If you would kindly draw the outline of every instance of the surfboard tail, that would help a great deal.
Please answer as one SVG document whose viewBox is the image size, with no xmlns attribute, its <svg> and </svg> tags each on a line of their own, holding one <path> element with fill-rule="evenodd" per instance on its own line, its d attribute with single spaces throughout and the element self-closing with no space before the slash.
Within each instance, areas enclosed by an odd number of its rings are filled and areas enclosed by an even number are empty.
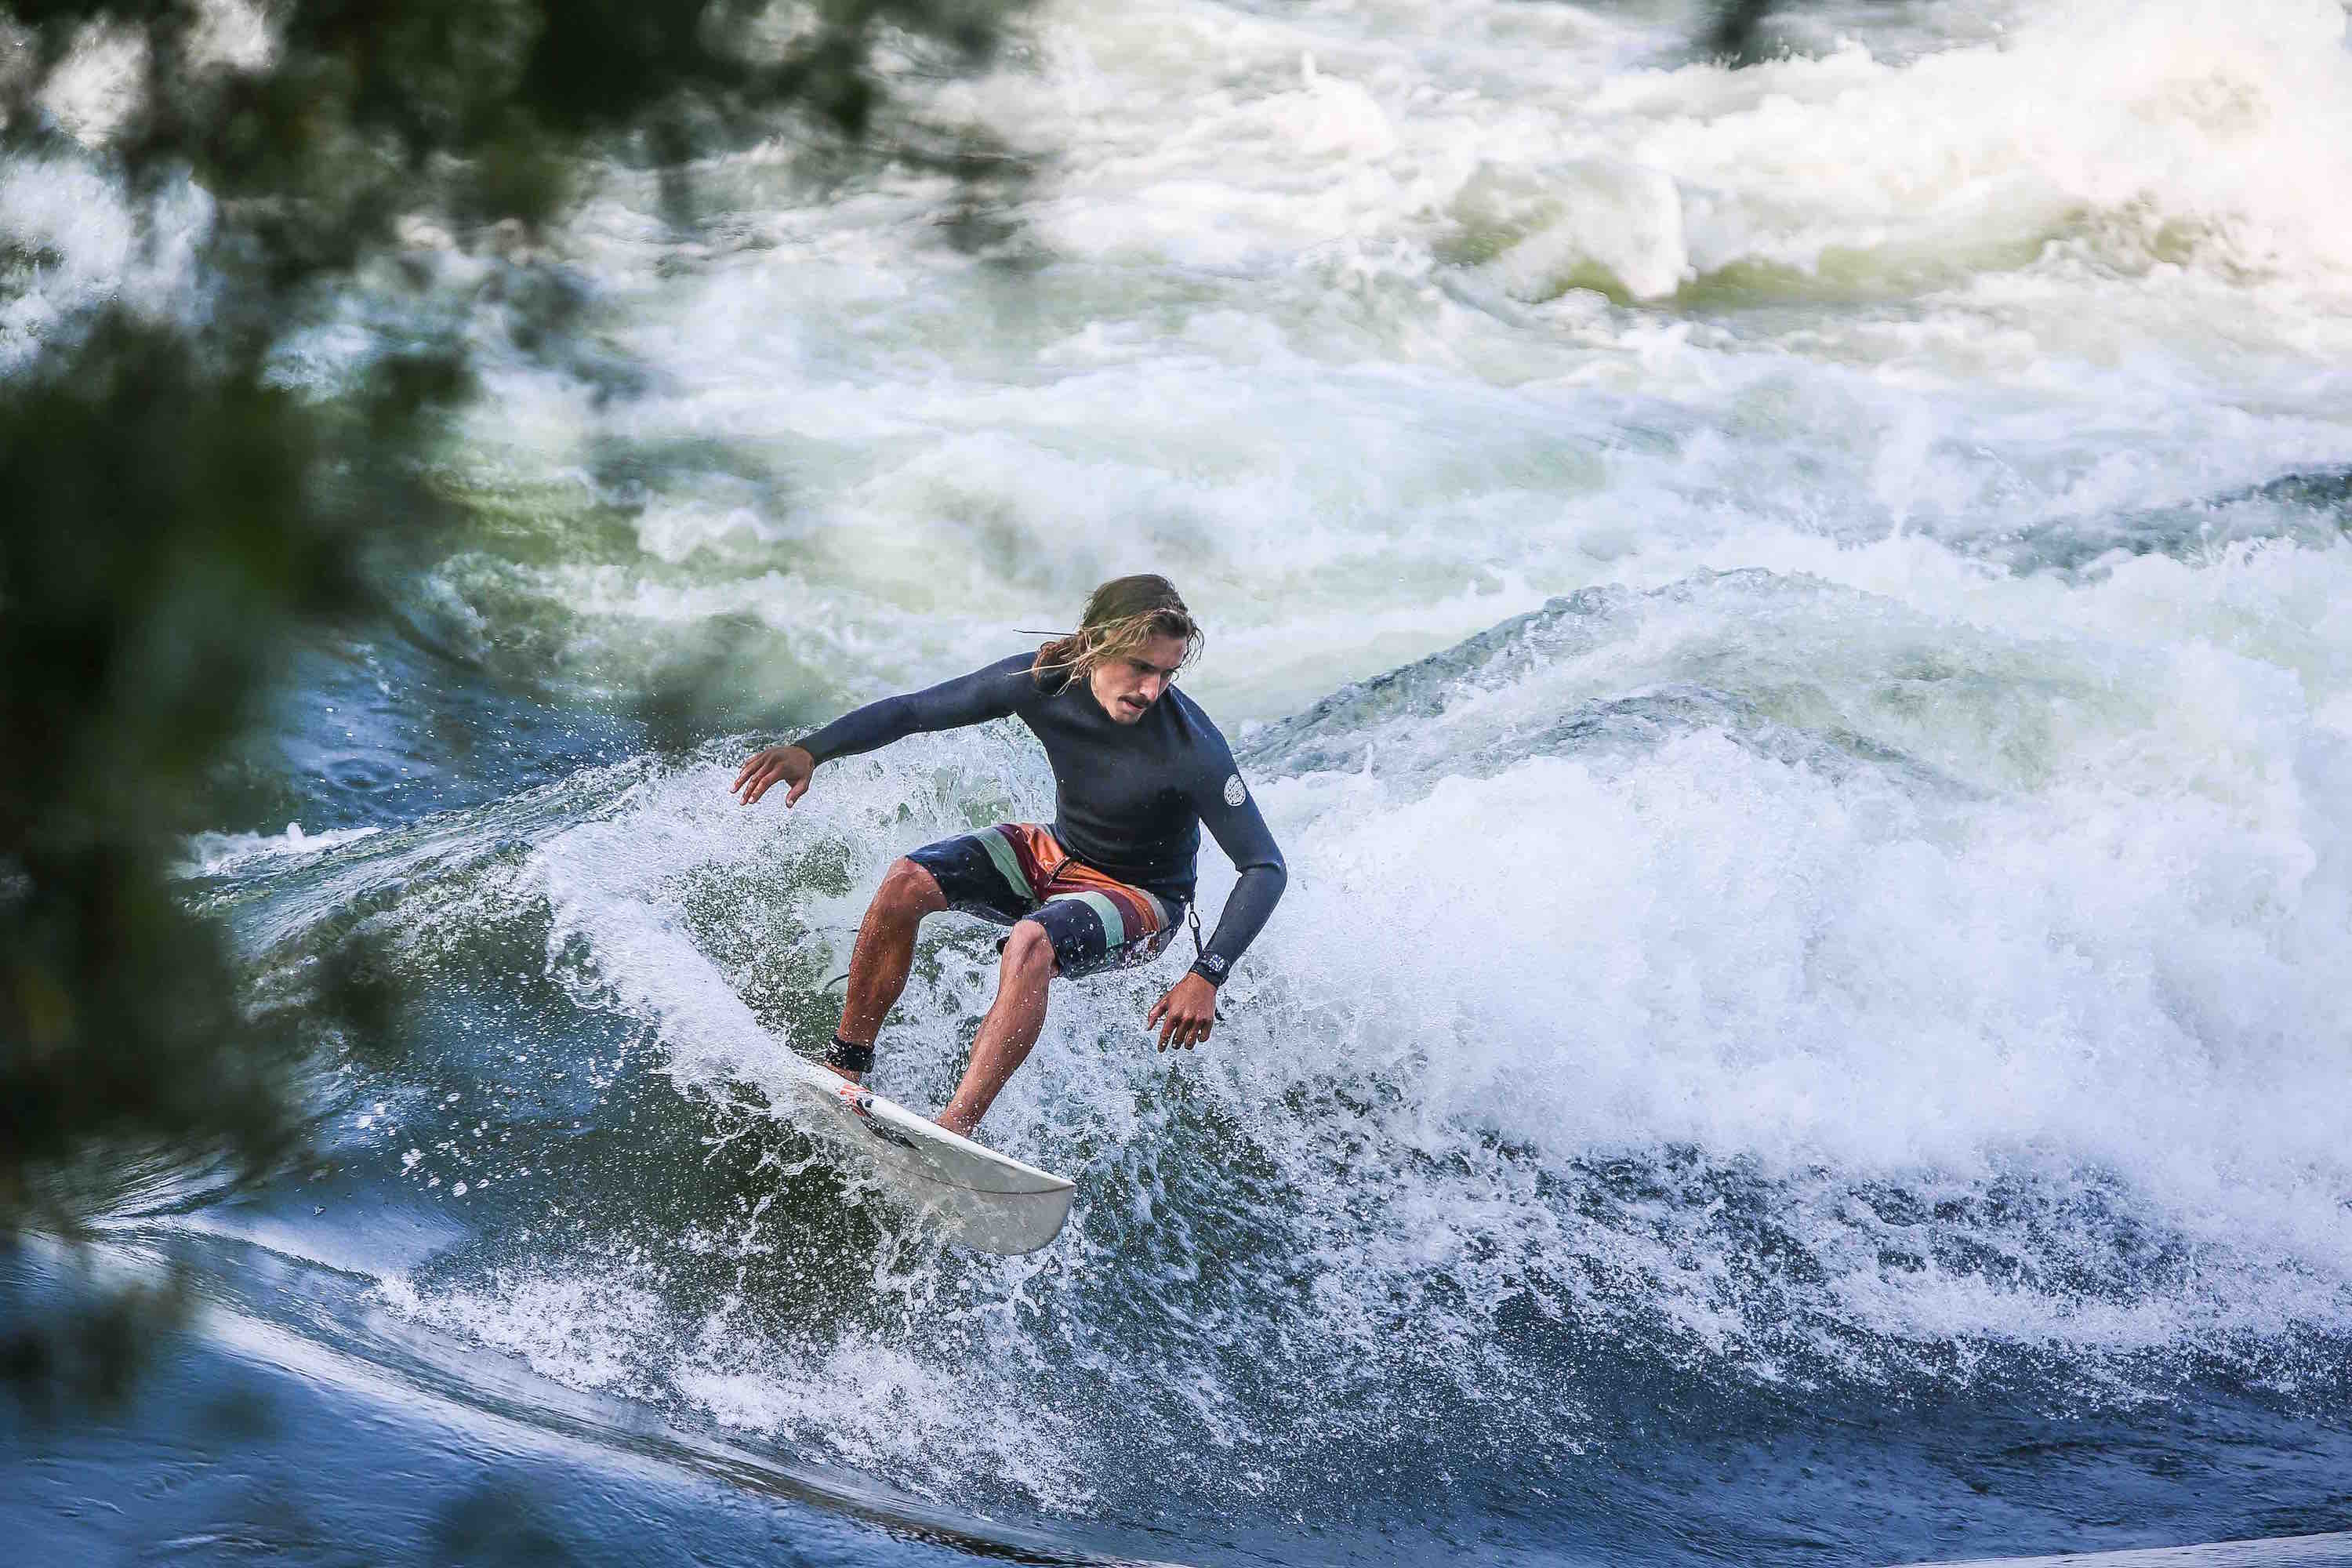
<svg viewBox="0 0 2352 1568">
<path fill-rule="evenodd" d="M 1071 1180 L 1010 1157 L 947 1130 L 879 1095 L 795 1058 L 791 1077 L 808 1100 L 826 1110 L 821 1125 L 836 1142 L 866 1159 L 880 1175 L 882 1187 L 892 1198 L 939 1219 L 949 1239 L 959 1245 L 1003 1255 L 1024 1255 L 1050 1244 L 1066 1226 L 1076 1190 Z"/>
</svg>

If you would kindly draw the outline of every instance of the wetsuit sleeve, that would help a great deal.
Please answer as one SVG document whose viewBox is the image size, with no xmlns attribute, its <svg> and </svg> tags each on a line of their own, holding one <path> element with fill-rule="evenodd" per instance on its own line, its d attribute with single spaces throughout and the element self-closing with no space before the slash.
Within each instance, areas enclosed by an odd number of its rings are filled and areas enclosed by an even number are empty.
<svg viewBox="0 0 2352 1568">
<path fill-rule="evenodd" d="M 883 699 L 841 717 L 798 742 L 819 763 L 879 749 L 908 735 L 964 727 L 1012 715 L 1034 684 L 1029 673 L 1034 655 L 1021 654 L 919 692 Z"/>
<path fill-rule="evenodd" d="M 1265 923 L 1286 887 L 1286 866 L 1255 800 L 1221 744 L 1216 767 L 1205 769 L 1195 788 L 1195 801 L 1202 824 L 1241 873 L 1215 928 L 1192 971 L 1220 985 Z"/>
</svg>

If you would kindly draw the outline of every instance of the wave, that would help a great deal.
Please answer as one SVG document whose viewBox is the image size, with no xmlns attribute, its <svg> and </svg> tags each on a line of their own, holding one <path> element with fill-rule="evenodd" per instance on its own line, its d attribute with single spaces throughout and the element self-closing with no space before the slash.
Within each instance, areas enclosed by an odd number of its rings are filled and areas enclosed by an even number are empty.
<svg viewBox="0 0 2352 1568">
<path fill-rule="evenodd" d="M 2352 1302 L 2352 1185 L 2328 1092 L 2352 1058 L 2337 1009 L 2352 887 L 2342 807 L 2352 742 L 2276 698 L 2257 667 L 2200 675 L 2243 706 L 2249 771 L 2176 770 L 2161 751 L 2179 668 L 2128 675 L 2095 646 L 1967 632 L 1819 580 L 1748 571 L 1566 598 L 1255 733 L 1244 762 L 1295 867 L 1293 892 L 1236 981 L 1214 1046 L 1173 1066 L 1150 1052 L 1139 1019 L 1171 971 L 1063 988 L 1039 1051 L 992 1113 L 992 1140 L 1078 1176 L 1083 1194 L 1064 1242 L 1029 1260 L 946 1249 L 768 1109 L 761 1083 L 783 1051 L 817 1049 L 863 896 L 907 846 L 1051 805 L 1043 763 L 1005 730 L 924 738 L 831 768 L 796 812 L 742 811 L 725 794 L 733 751 L 634 760 L 258 874 L 267 962 L 293 968 L 361 910 L 435 994 L 444 1024 L 415 1061 L 362 1073 L 330 1113 L 335 1159 L 385 1200 L 465 1237 L 379 1272 L 387 1306 L 573 1383 L 837 1461 L 959 1506 L 1131 1514 L 1140 1484 L 1255 1510 L 1366 1498 L 1363 1468 L 1454 1462 L 1520 1478 L 1626 1438 L 1632 1408 L 1665 1392 L 1736 1425 L 1795 1386 L 1830 1401 L 1994 1389 L 2041 1409 L 2147 1399 L 2193 1377 L 2325 1402 Z M 917 1106 L 943 1100 L 992 987 L 989 932 L 939 921 L 883 1041 L 881 1087 Z M 1209 856 L 1208 907 L 1230 874 Z"/>
</svg>

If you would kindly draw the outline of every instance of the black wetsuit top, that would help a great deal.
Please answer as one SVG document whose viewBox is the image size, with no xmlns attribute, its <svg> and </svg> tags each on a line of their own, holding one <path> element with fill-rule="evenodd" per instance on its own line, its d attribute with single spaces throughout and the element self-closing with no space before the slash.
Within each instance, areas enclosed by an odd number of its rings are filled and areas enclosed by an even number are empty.
<svg viewBox="0 0 2352 1568">
<path fill-rule="evenodd" d="M 1191 699 L 1171 685 L 1132 725 L 1112 720 L 1085 682 L 1052 678 L 1042 687 L 1033 674 L 1034 655 L 1020 654 L 922 691 L 882 700 L 841 717 L 800 742 L 817 762 L 873 751 L 910 734 L 962 727 L 1010 716 L 1018 716 L 1043 742 L 1058 786 L 1054 837 L 1078 860 L 1118 880 L 1190 905 L 1194 892 L 1201 824 L 1204 823 L 1241 874 L 1194 971 L 1220 984 L 1269 917 L 1287 881 L 1285 862 L 1217 728 Z"/>
</svg>

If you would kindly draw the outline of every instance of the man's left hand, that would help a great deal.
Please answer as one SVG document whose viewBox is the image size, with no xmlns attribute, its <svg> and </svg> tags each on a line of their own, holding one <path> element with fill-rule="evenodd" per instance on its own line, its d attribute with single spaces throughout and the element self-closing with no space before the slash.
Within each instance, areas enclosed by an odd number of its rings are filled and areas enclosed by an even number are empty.
<svg viewBox="0 0 2352 1568">
<path fill-rule="evenodd" d="M 1159 1049 L 1191 1048 L 1209 1037 L 1216 1021 L 1216 988 L 1204 977 L 1189 972 L 1153 1005 L 1146 1019 L 1147 1031 L 1157 1026 L 1160 1031 Z"/>
</svg>

